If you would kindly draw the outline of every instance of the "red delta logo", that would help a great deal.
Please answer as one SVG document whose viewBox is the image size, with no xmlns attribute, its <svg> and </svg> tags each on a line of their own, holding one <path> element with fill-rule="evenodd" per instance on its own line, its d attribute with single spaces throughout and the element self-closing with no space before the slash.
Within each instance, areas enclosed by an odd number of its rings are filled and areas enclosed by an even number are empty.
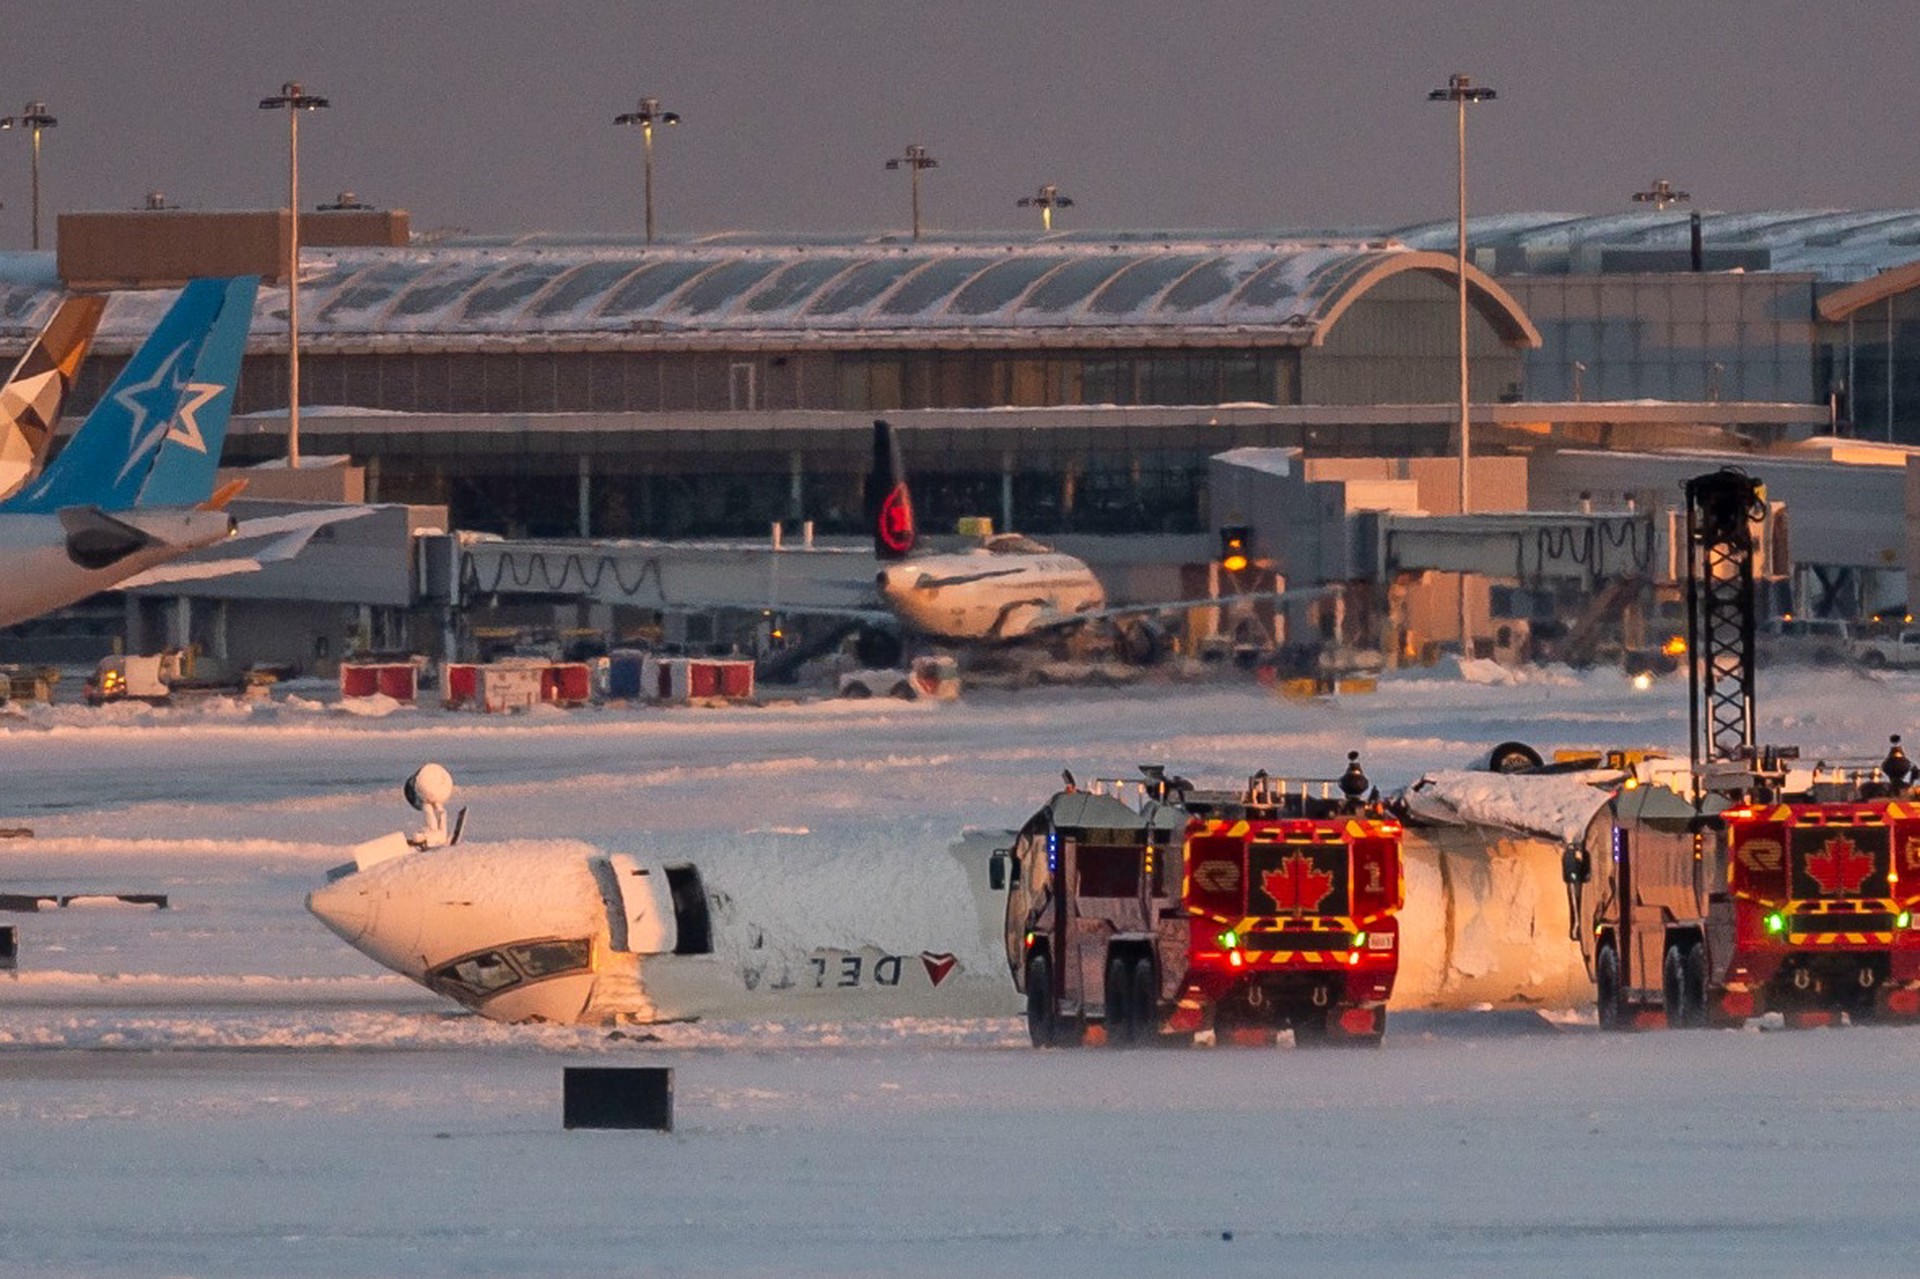
<svg viewBox="0 0 1920 1279">
<path fill-rule="evenodd" d="M 910 500 L 906 486 L 902 483 L 894 486 L 883 499 L 878 512 L 877 531 L 879 538 L 889 551 L 903 556 L 913 549 L 916 539 Z"/>
<path fill-rule="evenodd" d="M 1850 838 L 1837 836 L 1826 841 L 1819 853 L 1806 857 L 1805 869 L 1824 895 L 1848 895 L 1857 893 L 1873 871 L 1873 859 L 1861 852 Z"/>
<path fill-rule="evenodd" d="M 1317 909 L 1334 888 L 1334 876 L 1315 867 L 1312 860 L 1298 851 L 1289 855 L 1276 870 L 1262 872 L 1261 888 L 1280 910 L 1312 911 Z"/>
<path fill-rule="evenodd" d="M 933 987 L 938 987 L 957 965 L 957 957 L 950 953 L 923 952 L 919 955 Z"/>
</svg>

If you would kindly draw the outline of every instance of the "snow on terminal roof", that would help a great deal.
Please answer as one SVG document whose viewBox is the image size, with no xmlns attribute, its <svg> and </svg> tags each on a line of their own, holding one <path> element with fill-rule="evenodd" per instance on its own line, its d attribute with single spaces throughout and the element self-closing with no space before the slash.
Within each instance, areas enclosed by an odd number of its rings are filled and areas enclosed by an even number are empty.
<svg viewBox="0 0 1920 1279">
<path fill-rule="evenodd" d="M 774 241 L 728 236 L 657 245 L 599 237 L 471 237 L 405 248 L 308 248 L 302 254 L 302 335 L 317 347 L 467 345 L 473 337 L 601 346 L 642 336 L 806 335 L 963 332 L 1019 338 L 1076 332 L 1171 333 L 1224 328 L 1280 345 L 1314 345 L 1352 302 L 1380 280 L 1407 270 L 1452 277 L 1452 257 L 1362 236 L 1275 239 L 1249 235 L 1053 237 L 1021 242 L 958 237 L 912 244 L 888 240 Z M 42 274 L 8 272 L 0 262 L 0 327 L 35 325 L 51 313 L 58 288 Z M 143 336 L 173 293 L 115 293 L 100 330 L 104 347 L 123 347 Z M 1533 346 L 1539 340 L 1516 303 L 1489 278 L 1470 267 L 1478 304 L 1510 343 Z M 255 344 L 285 332 L 286 291 L 269 286 L 258 295 Z"/>
</svg>

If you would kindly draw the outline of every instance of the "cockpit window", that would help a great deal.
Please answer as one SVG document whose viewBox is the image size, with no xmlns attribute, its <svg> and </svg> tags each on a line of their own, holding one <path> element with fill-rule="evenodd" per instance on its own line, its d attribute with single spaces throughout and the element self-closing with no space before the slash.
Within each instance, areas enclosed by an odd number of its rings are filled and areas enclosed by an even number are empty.
<svg viewBox="0 0 1920 1279">
<path fill-rule="evenodd" d="M 510 948 L 509 954 L 514 964 L 531 980 L 586 968 L 590 962 L 590 943 L 585 939 L 535 942 Z"/>
<path fill-rule="evenodd" d="M 591 967 L 591 941 L 583 939 L 549 939 L 522 943 L 496 950 L 489 950 L 453 960 L 428 972 L 429 987 L 465 1003 L 483 1000 L 524 981 L 535 981 Z"/>
<path fill-rule="evenodd" d="M 993 554 L 1020 555 L 1035 555 L 1049 553 L 1048 547 L 1022 534 L 1014 533 L 996 534 L 988 539 L 983 544 L 985 550 Z"/>
<path fill-rule="evenodd" d="M 430 975 L 436 985 L 442 983 L 482 996 L 499 991 L 520 981 L 520 975 L 499 951 L 488 951 L 444 965 Z"/>
</svg>

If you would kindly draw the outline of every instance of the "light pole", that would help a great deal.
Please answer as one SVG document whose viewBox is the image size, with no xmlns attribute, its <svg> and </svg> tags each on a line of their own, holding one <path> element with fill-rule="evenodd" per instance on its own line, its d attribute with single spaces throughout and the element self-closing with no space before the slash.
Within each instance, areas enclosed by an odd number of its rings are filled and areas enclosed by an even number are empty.
<svg viewBox="0 0 1920 1279">
<path fill-rule="evenodd" d="M 1038 207 L 1042 210 L 1043 231 L 1050 232 L 1052 228 L 1052 213 L 1055 208 L 1071 207 L 1074 203 L 1071 198 L 1061 194 L 1055 184 L 1046 184 L 1040 187 L 1036 195 L 1029 197 L 1022 197 L 1017 202 L 1018 207 Z"/>
<path fill-rule="evenodd" d="M 57 126 L 57 119 L 48 113 L 44 102 L 27 102 L 21 115 L 0 118 L 0 129 L 24 128 L 31 130 L 31 247 L 37 251 L 40 247 L 40 163 L 42 130 Z"/>
<path fill-rule="evenodd" d="M 912 144 L 907 146 L 903 156 L 887 160 L 885 166 L 890 171 L 905 167 L 910 171 L 911 181 L 912 238 L 916 243 L 921 237 L 920 174 L 922 170 L 938 167 L 938 163 L 921 144 Z"/>
<path fill-rule="evenodd" d="M 299 269 L 300 217 L 298 149 L 298 120 L 302 112 L 329 108 L 331 102 L 323 97 L 307 94 L 299 82 L 285 82 L 279 95 L 261 99 L 258 106 L 264 110 L 287 110 L 289 125 L 289 172 L 288 321 L 289 343 L 288 372 L 289 390 L 288 437 L 288 463 L 290 470 L 300 467 L 299 440 Z"/>
<path fill-rule="evenodd" d="M 639 101 L 636 111 L 618 115 L 614 122 L 618 126 L 637 126 L 642 130 L 643 144 L 643 174 L 646 242 L 651 245 L 655 238 L 655 221 L 653 191 L 653 131 L 656 124 L 675 126 L 682 120 L 678 113 L 662 109 L 659 98 L 643 97 Z"/>
<path fill-rule="evenodd" d="M 1468 283 L 1466 275 L 1467 222 L 1466 151 L 1466 104 L 1496 99 L 1497 93 L 1491 87 L 1475 86 L 1466 74 L 1451 74 L 1447 87 L 1430 91 L 1428 100 L 1455 103 L 1457 111 L 1457 242 L 1459 429 L 1459 505 L 1462 516 L 1470 512 L 1470 411 L 1468 325 Z M 1462 575 L 1459 616 L 1463 656 L 1472 656 L 1472 645 L 1466 579 Z"/>
</svg>

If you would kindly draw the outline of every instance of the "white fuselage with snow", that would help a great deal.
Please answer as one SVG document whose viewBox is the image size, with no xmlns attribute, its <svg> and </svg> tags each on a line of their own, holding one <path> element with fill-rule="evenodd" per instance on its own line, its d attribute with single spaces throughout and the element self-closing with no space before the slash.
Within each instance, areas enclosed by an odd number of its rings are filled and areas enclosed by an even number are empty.
<svg viewBox="0 0 1920 1279">
<path fill-rule="evenodd" d="M 1003 897 L 987 884 L 991 838 L 975 835 L 945 850 L 889 843 L 801 857 L 777 847 L 734 844 L 697 864 L 609 852 L 574 840 L 459 845 L 363 860 L 309 896 L 308 908 L 342 938 L 386 966 L 495 1020 L 603 1023 L 725 1018 L 824 1019 L 1012 1015 L 1020 1011 L 1002 944 Z M 1464 1009 L 1487 1006 L 1576 1007 L 1592 1000 L 1580 947 L 1567 937 L 1570 923 L 1559 855 L 1607 800 L 1607 793 L 1572 778 L 1447 774 L 1420 794 L 1428 820 L 1410 819 L 1402 851 L 1408 898 L 1400 919 L 1401 959 L 1393 1009 Z M 405 850 L 404 837 L 367 846 Z"/>
<path fill-rule="evenodd" d="M 944 640 L 1011 641 L 1105 607 L 1105 591 L 1087 564 L 1073 556 L 1051 551 L 1013 535 L 1005 535 L 981 548 L 969 551 L 918 556 L 884 566 L 877 577 L 882 600 L 912 629 Z"/>
<path fill-rule="evenodd" d="M 986 851 L 894 852 L 889 866 L 772 859 L 701 867 L 612 853 L 570 840 L 461 845 L 400 855 L 341 875 L 310 895 L 307 905 L 328 927 L 373 959 L 497 1021 L 583 1023 L 676 1021 L 700 1018 L 823 1018 L 1012 1015 L 1020 1006 L 998 958 L 997 901 L 986 887 Z"/>
</svg>

